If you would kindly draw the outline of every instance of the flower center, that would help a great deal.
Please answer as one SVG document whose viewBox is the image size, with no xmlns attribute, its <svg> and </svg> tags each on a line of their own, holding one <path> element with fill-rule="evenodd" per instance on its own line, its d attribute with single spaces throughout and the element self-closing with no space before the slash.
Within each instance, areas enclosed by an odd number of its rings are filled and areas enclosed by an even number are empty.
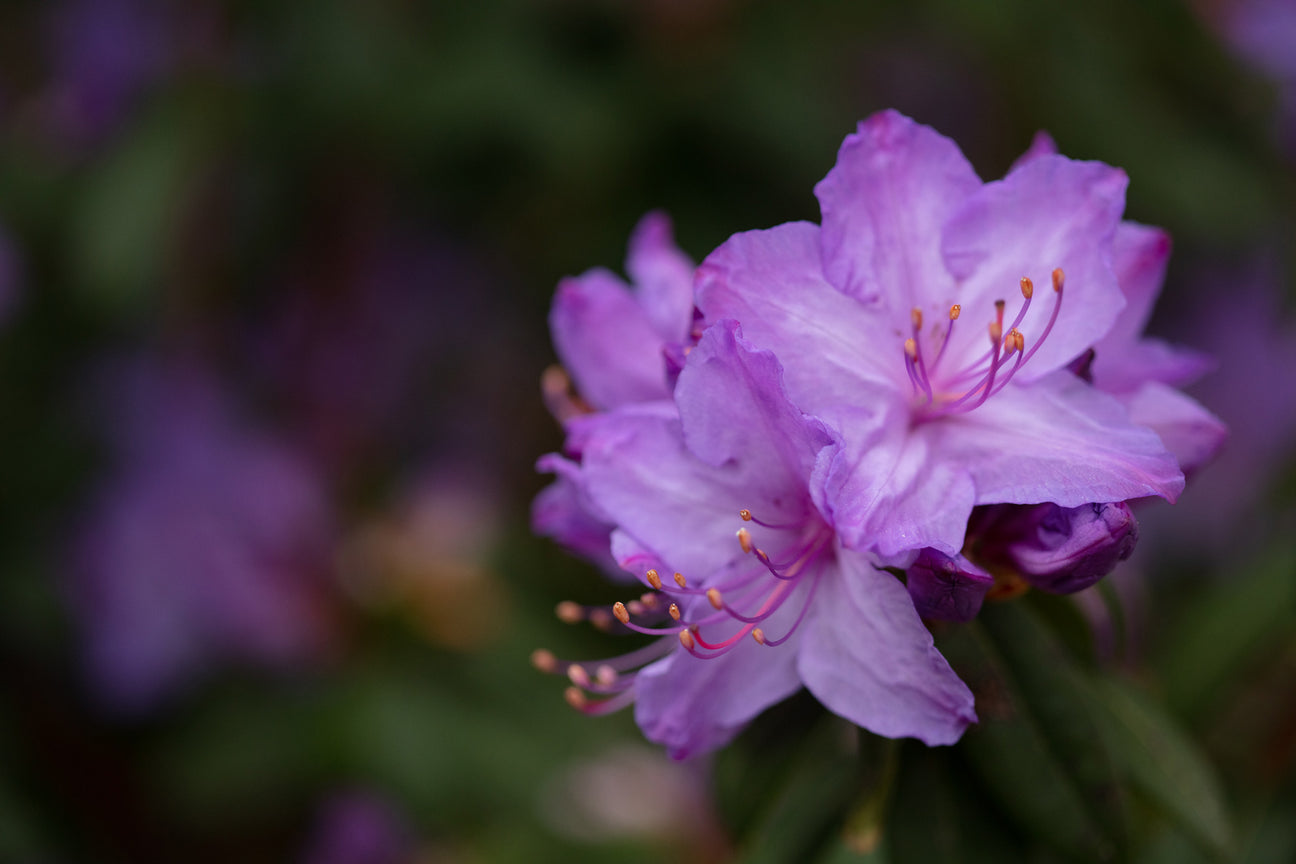
<svg viewBox="0 0 1296 864">
<path fill-rule="evenodd" d="M 925 336 L 922 330 L 923 312 L 917 306 L 911 312 L 912 335 L 903 342 L 904 363 L 912 388 L 915 421 L 925 421 L 973 410 L 1004 389 L 1022 366 L 1029 361 L 1051 332 L 1061 307 L 1065 277 L 1060 267 L 1052 272 L 1054 300 L 1050 316 L 1038 339 L 1026 350 L 1026 337 L 1019 328 L 1033 300 L 1034 286 L 1028 277 L 1019 280 L 1023 302 L 1014 319 L 1005 329 L 1005 300 L 996 300 L 994 318 L 987 325 L 990 347 L 974 360 L 960 368 L 956 367 L 948 350 L 954 329 L 962 314 L 962 307 L 956 303 L 950 307 L 947 325 Z"/>
<path fill-rule="evenodd" d="M 788 641 L 803 621 L 816 590 L 834 536 L 831 528 L 816 518 L 785 524 L 765 522 L 744 508 L 738 515 L 780 548 L 774 557 L 761 548 L 746 524 L 736 532 L 743 556 L 713 576 L 709 585 L 691 586 L 683 573 L 664 580 L 656 569 L 647 569 L 642 579 L 649 591 L 638 598 L 606 607 L 586 607 L 568 601 L 557 605 L 558 618 L 569 623 L 588 620 L 602 629 L 613 629 L 613 618 L 626 631 L 663 637 L 636 651 L 590 665 L 561 661 L 545 650 L 533 652 L 532 663 L 543 672 L 566 674 L 571 683 L 565 695 L 570 705 L 586 714 L 602 714 L 628 706 L 634 700 L 633 680 L 641 668 L 667 655 L 677 643 L 697 659 L 714 659 L 731 651 L 748 636 L 762 646 L 776 647 Z M 786 632 L 768 636 L 762 626 L 786 606 L 804 580 L 811 580 L 796 616 Z"/>
</svg>

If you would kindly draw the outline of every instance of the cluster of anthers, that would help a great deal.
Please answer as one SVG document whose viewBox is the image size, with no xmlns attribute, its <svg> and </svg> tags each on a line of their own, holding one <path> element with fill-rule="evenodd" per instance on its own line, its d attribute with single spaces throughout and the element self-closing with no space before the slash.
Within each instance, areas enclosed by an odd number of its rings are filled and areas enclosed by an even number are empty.
<svg viewBox="0 0 1296 864">
<path fill-rule="evenodd" d="M 1025 336 L 1019 328 L 1031 305 L 1034 294 L 1034 283 L 1027 277 L 1021 277 L 1020 288 L 1024 300 L 1015 318 L 1004 331 L 1005 300 L 995 300 L 995 318 L 987 325 L 991 347 L 963 369 L 942 373 L 941 366 L 962 309 L 958 303 L 950 307 L 947 324 L 933 357 L 928 361 L 922 331 L 924 313 L 917 306 L 911 310 L 912 335 L 903 341 L 905 368 L 913 389 L 917 419 L 924 420 L 971 411 L 1005 388 L 1016 373 L 1044 343 L 1056 322 L 1061 307 L 1065 275 L 1059 267 L 1051 272 L 1055 299 L 1049 319 L 1038 339 L 1027 352 Z"/>
<path fill-rule="evenodd" d="M 641 580 L 650 590 L 627 602 L 617 602 L 608 607 L 588 607 L 568 600 L 558 604 L 556 614 L 564 623 L 587 621 L 604 630 L 658 636 L 657 640 L 635 651 L 590 664 L 560 660 L 543 648 L 532 653 L 532 663 L 542 672 L 565 675 L 571 683 L 564 695 L 571 707 L 590 715 L 605 714 L 628 706 L 634 701 L 634 682 L 639 671 L 679 647 L 700 660 L 722 657 L 748 637 L 764 647 L 777 647 L 789 640 L 806 615 L 831 547 L 832 532 L 816 520 L 784 524 L 764 522 L 745 509 L 739 512 L 743 521 L 780 533 L 795 532 L 795 539 L 777 560 L 756 544 L 747 526 L 736 531 L 744 557 L 737 559 L 712 586 L 692 586 L 681 572 L 665 580 L 656 569 L 647 569 Z M 811 580 L 795 619 L 783 634 L 771 637 L 763 628 L 807 579 Z M 707 638 L 716 627 L 734 631 L 721 638 Z"/>
</svg>

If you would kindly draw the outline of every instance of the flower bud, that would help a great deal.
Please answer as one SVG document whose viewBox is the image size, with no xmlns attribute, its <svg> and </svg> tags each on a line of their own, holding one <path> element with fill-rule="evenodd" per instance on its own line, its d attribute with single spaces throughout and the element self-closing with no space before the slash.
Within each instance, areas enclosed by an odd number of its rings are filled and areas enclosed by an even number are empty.
<svg viewBox="0 0 1296 864">
<path fill-rule="evenodd" d="M 982 549 L 983 554 L 1013 567 L 1031 585 L 1046 592 L 1059 594 L 1072 593 L 1087 588 L 1112 571 L 1116 565 L 1132 553 L 1138 538 L 1137 521 L 1126 502 L 1107 504 L 1097 503 L 1071 508 L 1063 508 L 1051 503 L 1019 507 L 1002 507 L 1001 517 L 986 527 Z"/>
<path fill-rule="evenodd" d="M 969 621 L 979 613 L 984 596 L 993 583 L 992 577 L 962 556 L 949 557 L 931 548 L 923 549 L 917 560 L 906 570 L 906 582 L 909 593 L 920 616 L 927 619 L 954 621 Z"/>
</svg>

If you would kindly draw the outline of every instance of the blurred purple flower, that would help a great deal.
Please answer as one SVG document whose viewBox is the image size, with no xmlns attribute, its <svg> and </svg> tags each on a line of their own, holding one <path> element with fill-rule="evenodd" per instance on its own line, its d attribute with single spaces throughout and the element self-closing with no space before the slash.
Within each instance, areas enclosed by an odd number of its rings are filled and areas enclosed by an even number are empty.
<svg viewBox="0 0 1296 864">
<path fill-rule="evenodd" d="M 975 718 L 971 694 L 937 651 L 902 583 L 863 555 L 840 546 L 835 523 L 813 491 L 821 454 L 834 440 L 820 421 L 802 414 L 786 398 L 779 361 L 745 342 L 732 321 L 711 327 L 690 354 L 675 391 L 679 416 L 624 409 L 600 416 L 598 434 L 590 436 L 581 464 L 582 483 L 596 505 L 616 523 L 611 545 L 619 563 L 655 592 L 612 609 L 626 629 L 663 637 L 643 650 L 586 668 L 537 653 L 537 666 L 570 677 L 569 701 L 587 713 L 601 713 L 634 703 L 637 722 L 647 737 L 681 759 L 721 746 L 756 714 L 805 686 L 830 710 L 880 735 L 916 737 L 932 745 L 953 743 Z"/>
<path fill-rule="evenodd" d="M 166 72 L 174 60 L 174 20 L 177 6 L 146 0 L 66 0 L 51 11 L 52 108 L 56 129 L 76 149 L 98 142 L 111 133 L 151 83 Z"/>
<path fill-rule="evenodd" d="M 416 860 L 415 839 L 406 823 L 387 802 L 375 794 L 359 790 L 352 790 L 336 794 L 322 805 L 301 859 L 302 864 L 399 864 Z"/>
<path fill-rule="evenodd" d="M 240 663 L 287 669 L 319 657 L 330 638 L 322 595 L 330 541 L 330 513 L 317 477 L 282 443 L 240 421 L 216 382 L 197 367 L 140 361 L 106 376 L 100 383 L 112 466 L 91 501 L 76 545 L 70 583 L 73 611 L 81 629 L 90 684 L 107 705 L 123 712 L 142 712 L 217 664 Z"/>
<path fill-rule="evenodd" d="M 1073 375 L 1068 366 L 1119 323 L 1126 300 L 1109 264 L 1124 204 L 1125 174 L 1106 165 L 1042 153 L 1016 166 L 1003 180 L 982 184 L 953 142 L 895 112 L 882 112 L 861 123 L 841 148 L 836 166 L 816 188 L 823 212 L 823 228 L 802 222 L 736 235 L 708 257 L 698 272 L 698 304 L 708 321 L 737 318 L 756 345 L 773 350 L 787 369 L 789 393 L 799 408 L 822 418 L 842 437 L 826 470 L 824 494 L 846 544 L 904 567 L 926 546 L 950 557 L 959 553 L 974 505 L 1051 503 L 1067 508 L 1152 495 L 1175 499 L 1184 482 L 1173 454 L 1117 400 Z"/>
<path fill-rule="evenodd" d="M 1279 106 L 1279 135 L 1287 147 L 1296 149 L 1296 4 L 1289 0 L 1232 0 L 1221 5 L 1214 24 L 1240 61 L 1272 80 L 1278 88 Z"/>
</svg>

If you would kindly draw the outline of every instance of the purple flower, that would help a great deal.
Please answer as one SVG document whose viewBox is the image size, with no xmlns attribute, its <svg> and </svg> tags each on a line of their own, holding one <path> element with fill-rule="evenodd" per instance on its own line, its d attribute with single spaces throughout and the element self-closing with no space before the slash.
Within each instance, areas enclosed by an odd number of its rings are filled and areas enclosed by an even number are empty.
<svg viewBox="0 0 1296 864">
<path fill-rule="evenodd" d="M 1122 321 L 1127 303 L 1112 265 L 1127 179 L 1119 169 L 1040 152 L 997 181 L 982 184 L 952 141 L 892 111 L 869 117 L 843 144 L 835 167 L 815 189 L 823 210 L 823 228 L 802 222 L 736 235 L 708 257 L 698 272 L 698 305 L 708 321 L 737 318 L 751 342 L 774 352 L 786 369 L 788 393 L 798 408 L 823 419 L 841 438 L 824 457 L 823 500 L 846 546 L 878 555 L 885 562 L 907 567 L 924 547 L 952 557 L 961 551 L 971 509 L 979 505 L 1052 503 L 1064 508 L 1157 495 L 1173 500 L 1184 486 L 1180 467 L 1162 442 L 1117 399 L 1073 374 L 1069 366 Z"/>
<path fill-rule="evenodd" d="M 595 269 L 560 282 L 550 315 L 550 325 L 561 366 L 548 369 L 541 383 L 551 411 L 567 430 L 564 453 L 544 456 L 537 469 L 557 475 L 557 480 L 538 495 L 531 512 L 534 531 L 555 539 L 614 574 L 621 572 L 607 551 L 612 522 L 580 487 L 578 462 L 588 436 L 600 427 L 587 419 L 596 412 L 641 407 L 644 411 L 675 413 L 668 400 L 687 347 L 696 341 L 692 289 L 694 265 L 674 244 L 669 218 L 657 211 L 644 216 L 631 234 L 626 269 L 634 283 L 633 289 L 607 270 Z"/>
<path fill-rule="evenodd" d="M 998 505 L 975 510 L 969 529 L 975 558 L 993 565 L 1010 568 L 1032 586 L 1051 593 L 1074 593 L 1090 586 L 1109 573 L 1132 554 L 1138 539 L 1138 526 L 1130 507 L 1126 503 L 1084 505 L 1073 508 L 1064 508 L 1049 503 L 1030 506 Z"/>
<path fill-rule="evenodd" d="M 139 363 L 109 381 L 104 394 L 113 412 L 109 419 L 114 466 L 90 503 L 75 550 L 70 588 L 74 615 L 79 619 L 90 680 L 103 702 L 120 711 L 133 712 L 149 709 L 177 688 L 219 664 L 240 663 L 277 668 L 292 667 L 319 656 L 329 642 L 320 578 L 329 551 L 330 517 L 319 481 L 288 447 L 237 420 L 216 383 L 196 368 Z"/>
<path fill-rule="evenodd" d="M 711 327 L 690 354 L 674 393 L 679 416 L 624 410 L 602 415 L 582 454 L 581 482 L 595 505 L 616 524 L 611 547 L 621 565 L 641 578 L 650 593 L 612 610 L 628 630 L 663 637 L 638 652 L 589 666 L 560 662 L 538 651 L 536 665 L 551 671 L 565 671 L 573 683 L 568 700 L 588 713 L 600 713 L 634 703 L 636 718 L 646 736 L 680 759 L 723 745 L 754 715 L 805 686 L 830 710 L 881 735 L 916 737 L 930 744 L 951 744 L 975 718 L 972 695 L 937 652 L 901 581 L 838 541 L 839 527 L 815 490 L 836 439 L 820 420 L 804 415 L 786 398 L 780 362 L 744 341 L 734 321 Z"/>
</svg>

